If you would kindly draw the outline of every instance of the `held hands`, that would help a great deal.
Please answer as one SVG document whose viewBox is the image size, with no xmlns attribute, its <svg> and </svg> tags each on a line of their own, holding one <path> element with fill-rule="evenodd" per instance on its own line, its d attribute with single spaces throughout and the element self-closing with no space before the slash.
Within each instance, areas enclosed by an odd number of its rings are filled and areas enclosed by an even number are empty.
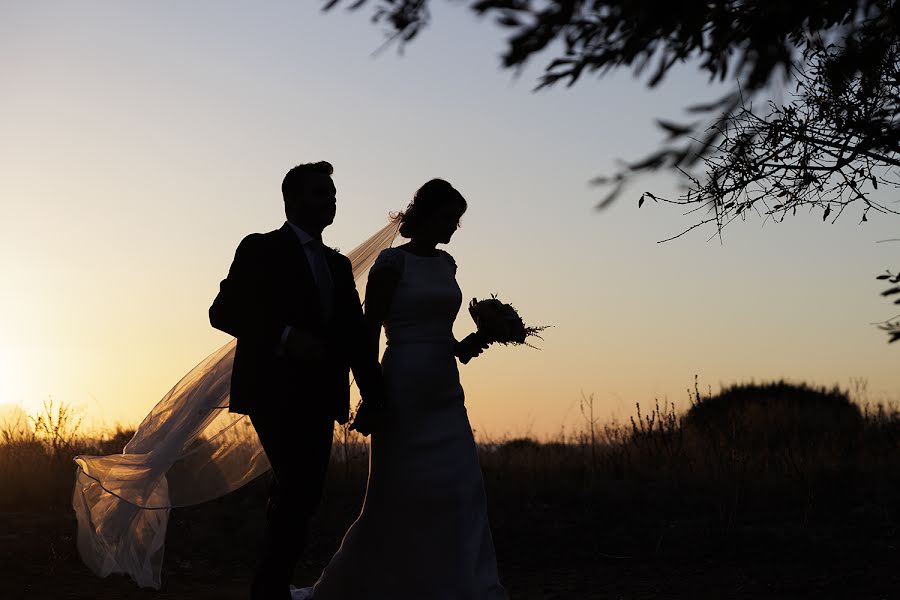
<svg viewBox="0 0 900 600">
<path fill-rule="evenodd" d="M 314 335 L 294 328 L 289 333 L 285 343 L 285 354 L 290 360 L 315 366 L 323 362 L 329 353 L 333 353 L 333 348 Z M 351 431 L 357 431 L 364 436 L 380 430 L 384 419 L 383 398 L 364 400 L 358 409 L 350 427 Z"/>
<path fill-rule="evenodd" d="M 473 358 L 479 355 L 489 346 L 491 342 L 487 340 L 480 334 L 476 331 L 458 342 L 456 346 L 456 354 L 462 363 L 467 364 Z"/>
<path fill-rule="evenodd" d="M 383 428 L 384 414 L 383 404 L 376 403 L 371 401 L 363 401 L 357 411 L 350 428 L 351 431 L 356 431 L 365 436 L 379 431 Z"/>
</svg>

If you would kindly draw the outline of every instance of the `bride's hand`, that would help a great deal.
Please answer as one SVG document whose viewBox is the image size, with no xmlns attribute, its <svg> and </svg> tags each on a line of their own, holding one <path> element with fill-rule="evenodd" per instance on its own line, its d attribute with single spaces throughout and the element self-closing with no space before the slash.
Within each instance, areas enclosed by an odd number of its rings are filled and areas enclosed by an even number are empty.
<svg viewBox="0 0 900 600">
<path fill-rule="evenodd" d="M 457 343 L 456 350 L 456 354 L 462 363 L 467 364 L 473 358 L 479 355 L 489 346 L 491 342 L 486 340 L 476 331 Z"/>
</svg>

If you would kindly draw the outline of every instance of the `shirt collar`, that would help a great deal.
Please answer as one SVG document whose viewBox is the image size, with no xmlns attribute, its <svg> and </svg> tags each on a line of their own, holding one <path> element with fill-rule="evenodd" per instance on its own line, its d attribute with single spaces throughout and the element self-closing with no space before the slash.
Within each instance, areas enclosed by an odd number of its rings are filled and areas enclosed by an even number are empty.
<svg viewBox="0 0 900 600">
<path fill-rule="evenodd" d="M 302 245 L 306 246 L 305 245 L 312 241 L 316 239 L 307 232 L 289 221 L 286 221 L 291 228 L 297 236 Z"/>
</svg>

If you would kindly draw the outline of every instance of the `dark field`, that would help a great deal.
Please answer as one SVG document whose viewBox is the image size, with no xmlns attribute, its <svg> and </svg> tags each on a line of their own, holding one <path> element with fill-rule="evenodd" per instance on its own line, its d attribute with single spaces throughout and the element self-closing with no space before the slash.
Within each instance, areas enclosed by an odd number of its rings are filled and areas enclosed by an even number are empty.
<svg viewBox="0 0 900 600">
<path fill-rule="evenodd" d="M 595 428 L 593 442 L 589 427 L 574 437 L 541 443 L 523 438 L 482 444 L 481 455 L 501 576 L 513 599 L 640 598 L 805 598 L 900 599 L 900 416 L 894 411 L 851 403 L 843 392 L 777 384 L 731 388 L 712 399 L 693 392 L 693 408 L 682 416 L 661 407 L 626 424 Z M 171 513 L 162 591 L 142 590 L 123 577 L 95 578 L 81 563 L 74 546 L 75 521 L 70 506 L 74 454 L 113 453 L 128 441 L 128 431 L 101 442 L 79 438 L 63 429 L 55 434 L 8 434 L 0 446 L 0 570 L 4 598 L 60 599 L 65 598 L 245 598 L 264 518 L 265 482 L 262 478 L 226 498 Z M 366 461 L 363 447 L 337 444 L 322 509 L 314 522 L 308 556 L 295 572 L 295 584 L 310 585 L 341 541 L 343 532 L 356 516 L 364 493 Z"/>
</svg>

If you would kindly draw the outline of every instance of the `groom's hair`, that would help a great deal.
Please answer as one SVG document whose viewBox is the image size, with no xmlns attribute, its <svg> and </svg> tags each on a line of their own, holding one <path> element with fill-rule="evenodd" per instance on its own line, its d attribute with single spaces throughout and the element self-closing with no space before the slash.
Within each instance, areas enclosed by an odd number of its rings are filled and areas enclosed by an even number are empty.
<svg viewBox="0 0 900 600">
<path fill-rule="evenodd" d="M 463 196 L 447 181 L 440 179 L 432 179 L 419 188 L 416 192 L 413 199 L 405 210 L 393 215 L 400 224 L 399 232 L 401 236 L 411 239 L 416 235 L 420 223 L 435 213 L 442 206 L 449 203 L 455 204 L 459 209 L 461 214 L 467 210 L 467 203 Z"/>
<path fill-rule="evenodd" d="M 332 165 L 328 162 L 324 161 L 313 163 L 307 163 L 298 165 L 290 169 L 285 176 L 282 183 L 282 190 L 283 198 L 286 204 L 290 200 L 300 199 L 303 193 L 305 180 L 312 174 L 322 174 L 331 176 L 334 170 Z"/>
</svg>

